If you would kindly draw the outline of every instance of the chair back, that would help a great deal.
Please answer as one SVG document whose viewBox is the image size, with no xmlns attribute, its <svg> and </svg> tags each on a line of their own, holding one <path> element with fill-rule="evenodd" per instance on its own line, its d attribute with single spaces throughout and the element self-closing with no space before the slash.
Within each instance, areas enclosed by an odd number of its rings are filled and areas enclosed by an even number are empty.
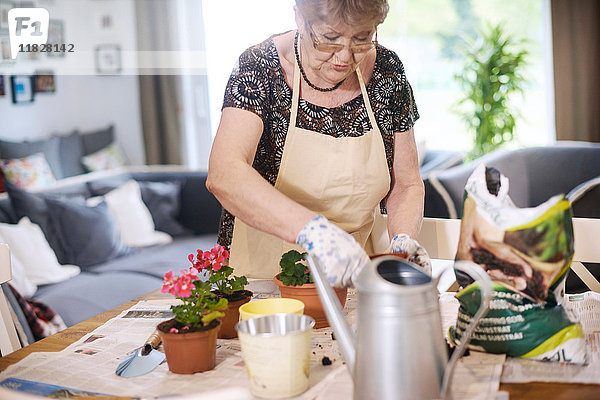
<svg viewBox="0 0 600 400">
<path fill-rule="evenodd" d="M 1 289 L 0 291 L 0 351 L 3 356 L 21 348 L 21 346 L 13 320 L 7 299 Z M 4 243 L 0 243 L 0 284 L 5 283 L 12 279 L 10 256 L 10 251 L 8 245 Z"/>
</svg>

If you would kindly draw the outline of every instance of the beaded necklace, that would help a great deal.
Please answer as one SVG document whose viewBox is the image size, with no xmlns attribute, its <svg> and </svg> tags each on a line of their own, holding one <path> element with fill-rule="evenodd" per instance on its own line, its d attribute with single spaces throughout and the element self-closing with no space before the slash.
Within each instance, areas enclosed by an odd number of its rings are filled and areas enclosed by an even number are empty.
<svg viewBox="0 0 600 400">
<path fill-rule="evenodd" d="M 306 83 L 312 88 L 318 91 L 325 92 L 332 91 L 340 87 L 343 82 L 347 79 L 345 78 L 332 87 L 328 88 L 321 88 L 311 83 L 308 79 L 300 61 L 299 51 L 298 50 L 298 42 L 299 34 L 300 33 L 296 32 L 294 42 L 294 50 L 297 63 L 298 63 L 301 74 Z"/>
</svg>

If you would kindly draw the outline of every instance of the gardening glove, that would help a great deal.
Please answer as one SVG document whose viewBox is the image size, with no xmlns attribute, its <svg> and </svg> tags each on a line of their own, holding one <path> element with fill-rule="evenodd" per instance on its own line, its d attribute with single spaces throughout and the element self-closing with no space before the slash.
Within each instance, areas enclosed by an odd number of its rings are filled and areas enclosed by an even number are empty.
<svg viewBox="0 0 600 400">
<path fill-rule="evenodd" d="M 319 215 L 307 223 L 300 232 L 295 242 L 301 245 L 307 250 L 310 255 L 316 258 L 330 284 L 335 287 L 347 287 L 351 286 L 364 266 L 369 262 L 369 258 L 361 246 L 355 241 L 353 237 L 335 225 L 330 222 L 323 216 Z"/>
<path fill-rule="evenodd" d="M 425 272 L 429 275 L 431 275 L 431 262 L 428 254 L 424 247 L 420 245 L 417 241 L 413 239 L 406 234 L 397 234 L 392 240 L 388 252 L 391 253 L 403 253 L 407 255 L 407 260 L 422 267 Z"/>
</svg>

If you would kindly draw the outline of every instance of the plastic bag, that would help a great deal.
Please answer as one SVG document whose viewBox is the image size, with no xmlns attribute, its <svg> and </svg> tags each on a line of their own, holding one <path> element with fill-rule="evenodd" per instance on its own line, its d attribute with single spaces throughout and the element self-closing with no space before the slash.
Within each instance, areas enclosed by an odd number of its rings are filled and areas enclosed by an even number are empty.
<svg viewBox="0 0 600 400">
<path fill-rule="evenodd" d="M 513 204 L 508 195 L 508 179 L 495 170 L 479 165 L 471 176 L 466 185 L 460 236 L 456 261 L 473 261 L 484 268 L 493 281 L 494 295 L 488 312 L 478 325 L 471 341 L 471 346 L 492 353 L 504 353 L 511 356 L 547 361 L 561 361 L 581 364 L 585 362 L 585 338 L 580 325 L 571 321 L 560 303 L 564 296 L 564 280 L 571 263 L 573 254 L 573 232 L 570 207 L 563 195 L 555 196 L 537 207 L 520 209 Z M 460 303 L 459 313 L 456 325 L 450 329 L 449 336 L 453 339 L 459 339 L 479 306 L 480 296 L 478 285 L 456 270 L 458 283 L 464 288 L 455 295 Z"/>
</svg>

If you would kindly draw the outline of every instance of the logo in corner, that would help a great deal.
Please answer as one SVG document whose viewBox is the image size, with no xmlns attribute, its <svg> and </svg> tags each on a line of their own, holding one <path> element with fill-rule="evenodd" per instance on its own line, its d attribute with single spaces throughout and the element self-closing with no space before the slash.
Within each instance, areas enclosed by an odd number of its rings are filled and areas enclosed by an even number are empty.
<svg viewBox="0 0 600 400">
<path fill-rule="evenodd" d="M 11 58 L 15 59 L 24 46 L 29 45 L 39 45 L 46 44 L 48 38 L 49 18 L 49 13 L 47 9 L 43 8 L 13 8 L 8 11 L 8 20 L 11 54 Z"/>
</svg>

